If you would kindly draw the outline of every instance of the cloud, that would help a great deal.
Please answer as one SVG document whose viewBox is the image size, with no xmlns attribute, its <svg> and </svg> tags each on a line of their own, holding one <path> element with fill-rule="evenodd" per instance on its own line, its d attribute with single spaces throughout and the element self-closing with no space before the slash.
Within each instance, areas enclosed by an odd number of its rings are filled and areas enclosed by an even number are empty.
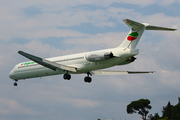
<svg viewBox="0 0 180 120">
<path fill-rule="evenodd" d="M 68 44 L 72 44 L 80 46 L 88 47 L 92 49 L 92 47 L 95 47 L 95 50 L 96 49 L 105 48 L 116 47 L 123 41 L 125 37 L 128 32 L 126 33 L 119 32 L 115 33 L 115 32 L 113 33 L 109 32 L 111 33 L 107 33 L 101 34 L 91 35 L 90 37 L 84 38 L 76 38 L 66 39 L 65 43 Z M 94 46 L 98 46 L 96 47 Z"/>
<path fill-rule="evenodd" d="M 69 104 L 73 104 L 72 105 L 78 108 L 95 108 L 101 105 L 99 101 L 95 101 L 82 99 L 69 99 L 69 97 L 66 101 L 66 102 L 69 101 L 68 105 Z"/>
<path fill-rule="evenodd" d="M 150 21 L 149 19 L 155 18 L 158 16 L 164 17 L 166 15 L 160 14 L 155 14 L 154 16 L 150 15 L 145 17 L 140 14 L 132 9 L 118 8 L 109 6 L 110 5 L 117 2 L 116 0 L 112 1 L 102 2 L 104 3 L 108 4 L 107 8 L 101 9 L 97 8 L 93 10 L 82 6 L 76 7 L 84 4 L 91 5 L 89 4 L 96 5 L 102 3 L 99 1 L 91 1 L 93 2 L 83 1 L 78 0 L 69 2 L 59 1 L 54 0 L 54 2 L 49 2 L 45 1 L 38 0 L 40 1 L 34 2 L 28 1 L 27 4 L 21 1 L 18 2 L 21 4 L 16 4 L 14 7 L 5 2 L 2 3 L 1 8 L 1 15 L 0 26 L 1 40 L 5 41 L 6 40 L 11 40 L 14 38 L 36 39 L 40 39 L 50 37 L 63 37 L 88 36 L 87 34 L 83 34 L 76 31 L 73 31 L 69 29 L 63 28 L 61 27 L 79 26 L 84 23 L 89 23 L 97 27 L 103 27 L 107 26 L 110 27 L 114 27 L 116 22 L 121 22 L 122 19 L 127 18 L 134 18 L 137 20 Z M 32 16 L 26 12 L 28 8 L 37 8 L 40 12 Z M 119 2 L 125 2 L 133 4 L 141 2 L 142 4 L 149 3 L 147 2 L 137 1 L 133 3 L 129 0 L 130 1 L 121 1 Z M 161 23 L 165 23 L 165 20 L 169 23 L 166 19 L 163 19 Z M 71 8 L 67 6 L 75 6 Z M 10 9 L 6 10 L 8 6 Z M 57 6 L 60 4 L 62 6 Z M 53 10 L 56 9 L 58 10 Z M 158 23 L 160 22 L 155 22 Z"/>
<path fill-rule="evenodd" d="M 31 115 L 35 115 L 39 112 L 38 111 L 34 111 L 29 108 L 23 106 L 18 103 L 17 101 L 9 99 L 1 98 L 0 99 L 0 113 L 2 116 L 6 116 L 14 114 L 20 114 L 18 115 L 22 114 Z"/>
<path fill-rule="evenodd" d="M 151 24 L 152 25 L 168 27 L 177 27 L 178 24 L 180 20 L 180 17 L 178 16 L 173 17 L 175 16 L 169 16 L 163 13 L 157 13 L 150 15 L 146 15 L 143 17 L 141 17 L 141 21 L 144 21 Z M 156 19 L 159 18 L 158 20 Z M 175 26 L 172 26 L 173 25 Z"/>
</svg>

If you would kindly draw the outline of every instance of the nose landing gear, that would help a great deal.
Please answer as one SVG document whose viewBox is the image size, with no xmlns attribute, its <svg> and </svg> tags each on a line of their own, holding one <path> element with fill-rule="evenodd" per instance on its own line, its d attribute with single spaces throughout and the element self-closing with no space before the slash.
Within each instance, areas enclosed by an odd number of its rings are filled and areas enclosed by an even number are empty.
<svg viewBox="0 0 180 120">
<path fill-rule="evenodd" d="M 15 86 L 19 85 L 17 83 L 18 80 L 15 80 L 14 86 Z"/>
</svg>

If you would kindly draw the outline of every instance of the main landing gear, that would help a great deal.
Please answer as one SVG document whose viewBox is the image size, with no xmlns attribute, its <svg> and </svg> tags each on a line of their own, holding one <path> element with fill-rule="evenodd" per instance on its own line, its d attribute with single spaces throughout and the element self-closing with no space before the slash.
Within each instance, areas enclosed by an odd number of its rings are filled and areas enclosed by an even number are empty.
<svg viewBox="0 0 180 120">
<path fill-rule="evenodd" d="M 63 78 L 66 80 L 70 80 L 71 79 L 71 75 L 69 74 L 64 74 Z"/>
<path fill-rule="evenodd" d="M 63 78 L 66 80 L 70 80 L 71 79 L 71 75 L 69 73 L 68 75 L 68 71 L 66 74 L 64 74 Z"/>
<path fill-rule="evenodd" d="M 88 76 L 91 75 L 88 71 L 86 78 L 85 76 L 84 81 L 87 83 L 91 83 L 92 82 L 92 78 Z M 67 73 L 63 75 L 63 78 L 66 80 L 70 80 L 71 79 L 71 75 L 67 72 Z"/>
<path fill-rule="evenodd" d="M 88 71 L 86 78 L 85 76 L 84 80 L 85 82 L 90 83 L 92 82 L 92 78 L 88 76 L 91 75 Z"/>
</svg>

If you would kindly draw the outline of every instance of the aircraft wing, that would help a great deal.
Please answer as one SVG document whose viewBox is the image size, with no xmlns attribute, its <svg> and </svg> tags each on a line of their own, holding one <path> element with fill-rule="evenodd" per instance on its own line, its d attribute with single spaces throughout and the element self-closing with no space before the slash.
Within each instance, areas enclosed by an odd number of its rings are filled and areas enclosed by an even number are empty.
<svg viewBox="0 0 180 120">
<path fill-rule="evenodd" d="M 34 61 L 39 64 L 43 66 L 53 70 L 56 71 L 58 69 L 67 70 L 68 71 L 77 72 L 77 68 L 73 67 L 60 64 L 47 60 L 33 55 L 26 53 L 22 51 L 18 51 L 18 53 L 27 58 L 33 61 Z"/>
<path fill-rule="evenodd" d="M 114 75 L 127 74 L 136 74 L 149 73 L 154 73 L 154 71 L 117 71 L 103 70 L 95 70 L 90 72 L 91 74 L 100 75 Z"/>
</svg>

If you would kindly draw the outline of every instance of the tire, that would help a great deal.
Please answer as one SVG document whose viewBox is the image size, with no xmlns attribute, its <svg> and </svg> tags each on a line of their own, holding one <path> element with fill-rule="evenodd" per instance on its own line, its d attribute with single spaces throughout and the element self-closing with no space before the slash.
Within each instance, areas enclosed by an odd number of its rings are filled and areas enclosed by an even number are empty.
<svg viewBox="0 0 180 120">
<path fill-rule="evenodd" d="M 88 77 L 88 83 L 91 83 L 92 82 L 92 78 L 90 77 Z"/>
<path fill-rule="evenodd" d="M 67 74 L 64 74 L 63 77 L 66 81 L 67 78 Z"/>
<path fill-rule="evenodd" d="M 15 81 L 14 86 L 17 86 L 17 83 Z"/>
<path fill-rule="evenodd" d="M 92 79 L 91 77 L 85 77 L 84 80 L 84 82 L 91 83 Z"/>
<path fill-rule="evenodd" d="M 84 80 L 84 82 L 88 82 L 88 77 L 85 77 Z"/>
<path fill-rule="evenodd" d="M 69 74 L 67 74 L 67 80 L 70 80 L 71 79 L 71 75 Z"/>
</svg>

